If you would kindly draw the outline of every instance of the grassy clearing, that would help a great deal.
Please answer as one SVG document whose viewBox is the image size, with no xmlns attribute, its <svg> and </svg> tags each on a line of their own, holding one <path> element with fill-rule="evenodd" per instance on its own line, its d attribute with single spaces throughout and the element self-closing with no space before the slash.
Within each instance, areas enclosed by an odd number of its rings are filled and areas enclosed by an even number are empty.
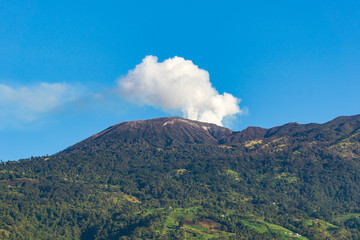
<svg viewBox="0 0 360 240">
<path fill-rule="evenodd" d="M 358 149 L 360 147 L 360 143 L 358 142 L 349 141 L 349 139 L 347 139 L 335 145 L 330 146 L 329 149 L 331 149 L 335 150 L 340 153 L 341 156 L 344 157 L 348 157 L 355 158 L 360 157 L 354 153 L 354 150 Z"/>
<path fill-rule="evenodd" d="M 136 197 L 130 195 L 124 194 L 122 194 L 123 198 L 130 202 L 135 203 L 141 204 L 143 202 L 139 201 Z"/>
<path fill-rule="evenodd" d="M 340 228 L 328 222 L 322 221 L 324 220 L 315 219 L 313 220 L 306 220 L 305 223 L 307 226 L 316 228 L 316 231 L 322 234 L 322 236 L 326 237 L 330 239 L 333 239 L 333 234 Z"/>
<path fill-rule="evenodd" d="M 9 238 L 10 234 L 10 231 L 2 229 L 0 229 L 0 237 L 3 236 L 7 238 Z"/>
<path fill-rule="evenodd" d="M 228 169 L 230 170 L 227 170 L 225 171 L 227 175 L 232 177 L 233 178 L 238 181 L 242 180 L 241 179 L 239 176 L 239 175 L 240 174 L 235 171 Z"/>
<path fill-rule="evenodd" d="M 262 144 L 263 142 L 263 140 L 259 139 L 258 140 L 254 140 L 248 141 L 245 142 L 245 147 L 250 149 L 254 149 L 256 145 Z"/>
<path fill-rule="evenodd" d="M 141 214 L 163 213 L 164 215 L 161 226 L 157 231 L 157 232 L 165 235 L 166 234 L 172 231 L 181 231 L 184 235 L 185 239 L 227 239 L 236 234 L 234 233 L 226 232 L 221 230 L 221 224 L 209 219 L 199 217 L 200 208 L 193 207 L 191 208 L 166 208 L 147 210 Z M 281 235 L 281 239 L 292 239 L 307 240 L 309 239 L 289 230 L 281 226 L 264 221 L 264 219 L 253 215 L 249 215 L 240 220 L 246 226 L 260 233 L 276 233 Z M 334 225 L 328 224 L 330 228 Z M 224 217 L 228 215 L 224 213 Z"/>
<path fill-rule="evenodd" d="M 182 228 L 182 229 L 184 233 L 185 239 L 229 239 L 230 237 L 235 235 L 234 233 L 230 233 L 222 231 L 211 231 L 205 228 L 196 226 L 188 225 L 184 225 Z"/>
<path fill-rule="evenodd" d="M 142 214 L 146 215 L 149 214 L 160 213 L 164 214 L 162 221 L 161 228 L 157 229 L 157 232 L 165 235 L 172 231 L 181 231 L 186 239 L 228 239 L 232 235 L 236 235 L 233 233 L 225 232 L 220 230 L 221 224 L 216 222 L 209 219 L 200 218 L 199 216 L 200 208 L 194 207 L 188 208 L 165 208 L 148 210 Z"/>
<path fill-rule="evenodd" d="M 295 233 L 281 226 L 266 222 L 263 219 L 254 217 L 249 219 L 243 220 L 241 220 L 243 224 L 261 233 L 269 232 L 272 233 L 277 233 L 281 235 L 283 240 L 284 239 L 296 239 L 307 240 L 309 239 L 297 233 Z"/>
<path fill-rule="evenodd" d="M 176 170 L 175 171 L 176 175 L 178 176 L 182 175 L 186 172 L 188 171 L 185 169 L 178 169 Z"/>
<path fill-rule="evenodd" d="M 283 147 L 286 147 L 288 144 L 288 138 L 284 137 L 282 137 L 280 138 L 274 139 L 269 142 L 268 142 L 262 146 L 262 149 L 269 148 L 274 152 L 276 152 L 283 151 Z"/>
</svg>

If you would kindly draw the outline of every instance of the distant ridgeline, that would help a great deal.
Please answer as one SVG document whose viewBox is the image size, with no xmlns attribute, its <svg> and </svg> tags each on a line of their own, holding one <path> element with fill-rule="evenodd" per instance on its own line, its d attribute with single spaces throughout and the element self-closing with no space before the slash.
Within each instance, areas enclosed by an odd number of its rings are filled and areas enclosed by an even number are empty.
<svg viewBox="0 0 360 240">
<path fill-rule="evenodd" d="M 120 123 L 50 157 L 40 157 L 0 164 L 0 239 L 205 239 L 360 239 L 360 115 L 347 117 L 341 117 L 324 124 L 302 124 L 292 123 L 269 129 L 250 127 L 240 132 L 236 132 L 212 124 L 177 118 L 166 118 Z"/>
</svg>

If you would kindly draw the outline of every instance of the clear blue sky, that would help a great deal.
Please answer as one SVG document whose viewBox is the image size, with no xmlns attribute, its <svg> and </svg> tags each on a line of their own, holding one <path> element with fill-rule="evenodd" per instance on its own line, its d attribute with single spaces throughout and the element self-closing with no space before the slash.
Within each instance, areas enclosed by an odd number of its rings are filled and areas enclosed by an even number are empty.
<svg viewBox="0 0 360 240">
<path fill-rule="evenodd" d="M 116 80 L 140 63 L 146 55 L 155 55 L 161 61 L 176 56 L 183 57 L 209 72 L 212 85 L 220 94 L 227 92 L 241 99 L 240 108 L 249 110 L 231 122 L 227 122 L 225 126 L 237 130 L 252 126 L 271 127 L 289 122 L 307 123 L 312 122 L 322 123 L 340 115 L 360 114 L 360 1 L 152 1 L 133 1 L 0 1 L 0 94 L 0 146 L 0 159 L 9 160 L 55 153 L 111 125 L 125 121 L 173 115 L 154 107 L 136 105 L 114 95 Z"/>
</svg>

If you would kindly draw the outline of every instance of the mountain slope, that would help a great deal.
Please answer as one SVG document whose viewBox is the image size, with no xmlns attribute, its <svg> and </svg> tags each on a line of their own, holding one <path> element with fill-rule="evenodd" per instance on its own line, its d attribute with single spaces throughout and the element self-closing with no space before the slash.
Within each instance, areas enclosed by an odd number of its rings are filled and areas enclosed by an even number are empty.
<svg viewBox="0 0 360 240">
<path fill-rule="evenodd" d="M 87 148 L 94 146 L 105 145 L 112 148 L 120 147 L 119 144 L 132 146 L 138 144 L 149 147 L 164 147 L 172 145 L 185 144 L 215 144 L 220 140 L 230 135 L 233 131 L 218 126 L 214 124 L 199 122 L 177 117 L 171 118 L 161 118 L 149 120 L 126 122 L 115 125 L 73 146 L 65 151 L 69 151 L 81 148 Z"/>
<path fill-rule="evenodd" d="M 282 137 L 306 137 L 309 139 L 314 138 L 318 138 L 324 136 L 334 141 L 340 137 L 350 135 L 348 134 L 354 133 L 360 130 L 360 115 L 354 115 L 356 116 L 340 117 L 333 120 L 323 124 L 314 124 L 316 123 L 306 124 L 290 123 L 280 126 L 269 129 L 267 129 L 256 127 L 249 127 L 242 131 L 234 133 L 232 136 L 228 137 L 225 141 L 231 143 L 238 143 L 250 140 L 268 138 L 275 137 L 273 138 Z"/>
<path fill-rule="evenodd" d="M 55 155 L 0 164 L 0 238 L 8 239 L 190 239 L 360 239 L 360 160 L 360 115 L 348 117 L 340 117 L 324 124 L 300 124 L 292 123 L 269 129 L 250 127 L 240 132 L 236 132 L 211 124 L 179 118 L 164 118 L 122 123 L 111 127 Z"/>
</svg>

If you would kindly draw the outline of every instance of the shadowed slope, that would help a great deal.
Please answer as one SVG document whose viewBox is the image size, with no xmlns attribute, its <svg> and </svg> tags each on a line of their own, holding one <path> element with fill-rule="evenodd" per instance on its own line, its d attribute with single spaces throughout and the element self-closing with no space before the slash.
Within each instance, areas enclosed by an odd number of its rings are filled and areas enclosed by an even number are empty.
<svg viewBox="0 0 360 240">
<path fill-rule="evenodd" d="M 64 151 L 71 151 L 77 149 L 84 149 L 93 146 L 97 146 L 101 145 L 110 148 L 129 145 L 139 144 L 156 147 L 164 147 L 181 144 L 216 144 L 234 132 L 230 130 L 213 124 L 190 120 L 177 117 L 170 117 L 168 118 L 162 118 L 146 120 L 126 122 L 115 125 L 99 133 L 94 135 L 83 141 L 69 148 Z"/>
</svg>

